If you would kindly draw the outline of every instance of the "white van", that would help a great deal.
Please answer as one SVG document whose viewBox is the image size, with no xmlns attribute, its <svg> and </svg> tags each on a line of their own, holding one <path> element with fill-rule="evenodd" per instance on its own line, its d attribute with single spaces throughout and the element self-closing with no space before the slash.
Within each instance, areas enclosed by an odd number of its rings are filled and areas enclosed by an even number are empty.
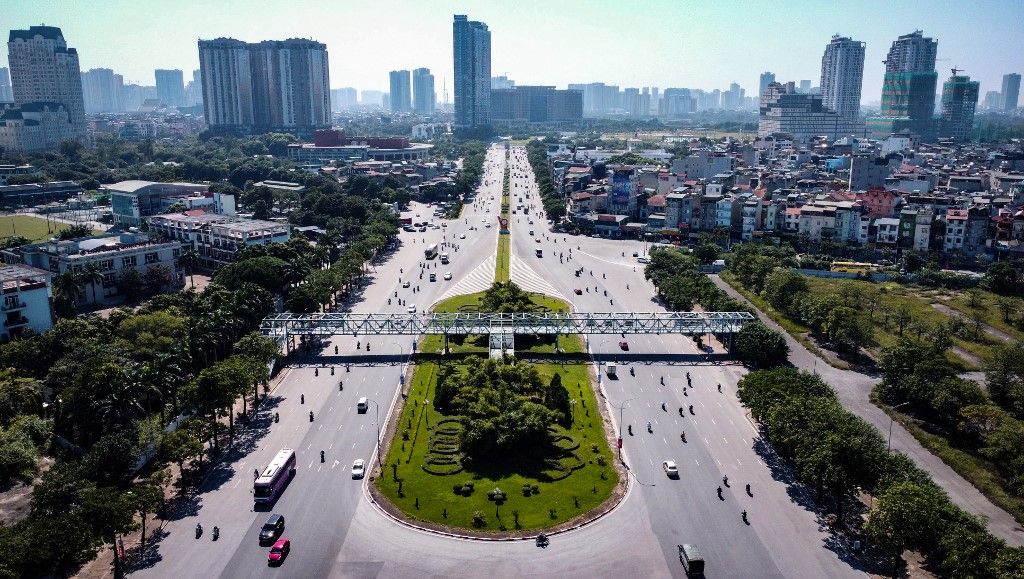
<svg viewBox="0 0 1024 579">
<path fill-rule="evenodd" d="M 366 397 L 360 397 L 357 403 L 357 409 L 358 413 L 365 413 L 368 409 L 368 402 Z"/>
</svg>

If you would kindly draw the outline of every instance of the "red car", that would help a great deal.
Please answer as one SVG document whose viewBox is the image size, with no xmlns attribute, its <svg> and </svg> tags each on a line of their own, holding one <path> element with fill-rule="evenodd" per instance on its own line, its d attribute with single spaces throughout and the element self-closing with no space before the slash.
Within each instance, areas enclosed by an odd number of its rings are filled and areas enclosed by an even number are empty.
<svg viewBox="0 0 1024 579">
<path fill-rule="evenodd" d="M 282 538 L 275 542 L 268 555 L 268 565 L 280 565 L 288 555 L 290 551 L 290 538 Z"/>
<path fill-rule="evenodd" d="M 619 346 L 621 350 L 626 351 L 630 350 L 629 349 L 629 345 L 627 341 L 623 340 L 619 342 Z"/>
</svg>

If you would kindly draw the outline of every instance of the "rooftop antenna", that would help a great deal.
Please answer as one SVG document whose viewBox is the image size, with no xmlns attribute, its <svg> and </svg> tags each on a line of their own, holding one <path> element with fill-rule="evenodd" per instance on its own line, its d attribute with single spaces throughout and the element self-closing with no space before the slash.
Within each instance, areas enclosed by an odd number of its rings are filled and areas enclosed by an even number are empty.
<svg viewBox="0 0 1024 579">
<path fill-rule="evenodd" d="M 951 70 L 953 76 L 957 76 L 957 73 L 962 71 L 965 69 L 959 69 L 955 67 L 954 66 Z"/>
</svg>

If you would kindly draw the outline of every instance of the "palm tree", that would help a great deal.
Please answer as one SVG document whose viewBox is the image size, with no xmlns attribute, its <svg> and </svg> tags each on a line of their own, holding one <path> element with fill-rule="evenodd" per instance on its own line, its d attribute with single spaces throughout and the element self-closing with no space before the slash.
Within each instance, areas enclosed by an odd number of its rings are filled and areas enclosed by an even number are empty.
<svg viewBox="0 0 1024 579">
<path fill-rule="evenodd" d="M 89 284 L 92 290 L 92 303 L 97 304 L 96 293 L 96 283 L 102 283 L 104 278 L 102 270 L 97 262 L 88 262 L 80 274 L 79 278 L 83 284 Z"/>
<path fill-rule="evenodd" d="M 73 309 L 82 296 L 82 283 L 80 277 L 73 271 L 69 269 L 64 271 L 54 278 L 53 285 L 54 292 L 57 298 L 66 300 Z"/>
<path fill-rule="evenodd" d="M 188 247 L 182 252 L 177 261 L 177 265 L 183 268 L 190 277 L 190 283 L 191 287 L 194 287 L 194 269 L 198 266 L 199 260 L 199 255 L 193 247 Z"/>
</svg>

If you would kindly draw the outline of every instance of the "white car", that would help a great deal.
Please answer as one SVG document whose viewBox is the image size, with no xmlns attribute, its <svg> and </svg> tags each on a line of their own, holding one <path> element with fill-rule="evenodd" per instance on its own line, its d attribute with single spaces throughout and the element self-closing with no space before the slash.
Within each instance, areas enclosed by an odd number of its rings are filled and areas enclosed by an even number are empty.
<svg viewBox="0 0 1024 579">
<path fill-rule="evenodd" d="M 364 461 L 363 459 L 356 459 L 353 463 L 351 470 L 351 475 L 353 479 L 359 479 L 363 478 L 365 470 Z"/>
<path fill-rule="evenodd" d="M 417 309 L 417 308 L 415 304 L 410 304 L 407 309 L 408 313 L 413 314 L 411 313 L 416 313 Z"/>
<path fill-rule="evenodd" d="M 452 273 L 450 272 L 445 272 L 443 276 L 443 279 L 446 280 L 451 280 L 452 278 Z"/>
<path fill-rule="evenodd" d="M 411 286 L 411 282 L 407 280 L 402 284 L 403 289 L 404 288 L 408 288 Z"/>
<path fill-rule="evenodd" d="M 490 228 L 491 226 L 492 225 L 488 222 L 489 223 L 485 223 L 485 228 Z"/>
<path fill-rule="evenodd" d="M 663 468 L 666 474 L 670 478 L 679 478 L 679 472 L 677 466 L 675 462 L 671 460 L 663 461 Z"/>
<path fill-rule="evenodd" d="M 461 233 L 463 234 L 460 234 L 459 239 L 464 239 L 466 238 L 466 234 L 465 233 Z"/>
<path fill-rule="evenodd" d="M 645 264 L 650 263 L 650 258 L 649 258 L 645 256 L 642 256 L 637 258 L 638 263 L 640 263 Z"/>
</svg>

